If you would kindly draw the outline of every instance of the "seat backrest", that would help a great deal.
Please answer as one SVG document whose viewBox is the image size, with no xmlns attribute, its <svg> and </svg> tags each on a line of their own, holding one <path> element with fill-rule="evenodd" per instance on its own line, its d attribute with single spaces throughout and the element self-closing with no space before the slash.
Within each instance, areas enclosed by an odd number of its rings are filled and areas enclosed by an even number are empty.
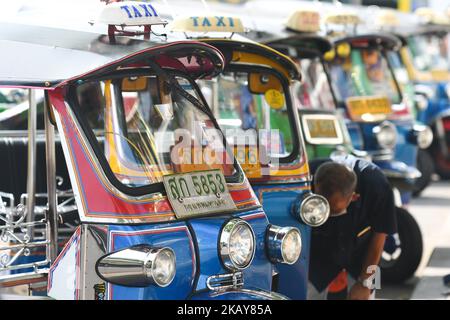
<svg viewBox="0 0 450 320">
<path fill-rule="evenodd" d="M 0 191 L 13 194 L 16 200 L 16 205 L 20 200 L 20 195 L 26 193 L 27 185 L 28 139 L 25 132 L 24 136 L 15 133 L 14 136 L 10 137 L 4 135 L 0 137 Z M 45 142 L 43 135 L 38 135 L 36 145 L 36 193 L 47 193 L 46 174 L 46 165 Z M 63 190 L 71 189 L 71 186 L 60 140 L 56 138 L 55 154 L 56 152 L 56 176 L 63 178 L 63 184 L 57 188 Z"/>
</svg>

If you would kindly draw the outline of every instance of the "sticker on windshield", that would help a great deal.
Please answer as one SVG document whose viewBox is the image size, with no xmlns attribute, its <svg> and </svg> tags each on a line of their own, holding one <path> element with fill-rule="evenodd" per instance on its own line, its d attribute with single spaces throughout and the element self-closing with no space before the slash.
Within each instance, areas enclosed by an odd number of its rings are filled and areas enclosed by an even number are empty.
<svg viewBox="0 0 450 320">
<path fill-rule="evenodd" d="M 334 115 L 320 114 L 314 114 L 310 115 L 302 115 L 301 119 L 303 126 L 306 140 L 312 144 L 333 144 L 335 145 L 344 143 L 343 136 L 342 131 L 341 131 L 338 118 Z"/>
<path fill-rule="evenodd" d="M 270 89 L 265 92 L 265 99 L 269 106 L 274 109 L 281 109 L 285 104 L 285 102 L 283 93 L 279 91 L 274 89 Z"/>
<path fill-rule="evenodd" d="M 236 210 L 236 206 L 228 190 L 225 178 L 221 170 L 210 170 L 208 171 L 194 172 L 169 175 L 163 177 L 163 181 L 169 201 L 173 208 L 177 218 L 183 218 L 194 217 L 214 213 L 222 213 Z"/>
</svg>

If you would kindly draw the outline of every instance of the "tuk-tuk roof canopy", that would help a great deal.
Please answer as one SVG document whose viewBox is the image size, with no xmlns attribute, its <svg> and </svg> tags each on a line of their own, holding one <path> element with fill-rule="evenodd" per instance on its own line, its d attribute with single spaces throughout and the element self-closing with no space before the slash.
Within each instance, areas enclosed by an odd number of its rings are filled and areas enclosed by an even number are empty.
<svg viewBox="0 0 450 320">
<path fill-rule="evenodd" d="M 301 73 L 298 67 L 292 59 L 285 55 L 277 51 L 266 45 L 258 43 L 251 41 L 247 41 L 228 39 L 217 39 L 212 38 L 208 39 L 203 39 L 202 41 L 210 44 L 219 49 L 223 53 L 225 57 L 226 63 L 230 62 L 232 57 L 232 51 L 241 51 L 263 55 L 265 57 L 273 60 L 279 63 L 290 75 L 292 79 L 301 80 Z"/>
<path fill-rule="evenodd" d="M 331 42 L 326 38 L 322 36 L 318 35 L 314 33 L 302 33 L 291 31 L 286 31 L 285 38 L 275 38 L 266 42 L 266 44 L 277 48 L 278 45 L 283 46 L 288 46 L 293 47 L 298 50 L 311 50 L 318 51 L 318 53 L 323 54 L 329 51 L 333 46 Z"/>
<path fill-rule="evenodd" d="M 365 34 L 362 34 L 347 36 L 340 38 L 333 39 L 334 45 L 338 45 L 344 43 L 349 43 L 353 47 L 359 48 L 368 47 L 375 47 L 380 46 L 389 50 L 396 50 L 400 49 L 402 45 L 401 40 L 397 37 L 391 34 L 383 33 L 369 33 Z"/>
<path fill-rule="evenodd" d="M 115 36 L 115 43 L 110 42 L 110 36 L 102 34 L 12 23 L 0 23 L 0 46 L 1 50 L 0 69 L 0 86 L 51 89 L 79 79 L 95 76 L 113 71 L 120 67 L 139 62 L 151 57 L 164 67 L 171 67 L 181 69 L 187 72 L 194 78 L 214 74 L 222 70 L 224 62 L 221 53 L 213 47 L 200 42 L 183 40 L 170 42 L 163 36 L 151 35 L 150 41 L 133 39 L 129 37 Z M 199 60 L 190 58 L 197 56 Z"/>
</svg>

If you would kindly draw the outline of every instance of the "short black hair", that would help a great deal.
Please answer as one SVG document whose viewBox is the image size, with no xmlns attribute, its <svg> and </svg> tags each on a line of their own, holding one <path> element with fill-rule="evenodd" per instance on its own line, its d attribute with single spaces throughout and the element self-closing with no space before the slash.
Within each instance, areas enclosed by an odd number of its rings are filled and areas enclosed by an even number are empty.
<svg viewBox="0 0 450 320">
<path fill-rule="evenodd" d="M 320 189 L 321 195 L 328 199 L 333 195 L 339 192 L 341 195 L 346 197 L 351 195 L 355 191 L 357 183 L 357 177 L 354 171 L 346 165 L 335 162 L 330 161 L 322 164 L 318 168 L 314 176 L 314 185 Z"/>
</svg>

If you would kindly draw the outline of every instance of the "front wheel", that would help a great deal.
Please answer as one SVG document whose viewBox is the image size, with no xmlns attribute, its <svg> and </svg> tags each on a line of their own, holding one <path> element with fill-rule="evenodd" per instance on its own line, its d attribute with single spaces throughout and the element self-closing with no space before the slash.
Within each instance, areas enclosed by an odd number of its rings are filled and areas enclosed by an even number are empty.
<svg viewBox="0 0 450 320">
<path fill-rule="evenodd" d="M 380 263 L 381 271 L 381 278 L 383 282 L 396 283 L 402 283 L 413 276 L 421 261 L 423 250 L 422 234 L 419 226 L 415 219 L 407 210 L 397 207 L 396 211 L 398 227 L 398 233 L 394 235 L 388 235 Z"/>
<path fill-rule="evenodd" d="M 413 196 L 418 197 L 424 189 L 430 184 L 432 176 L 434 172 L 434 167 L 433 160 L 431 156 L 427 150 L 419 149 L 417 156 L 417 169 L 422 173 L 421 177 L 416 179 L 413 192 Z"/>
<path fill-rule="evenodd" d="M 441 150 L 437 150 L 434 154 L 434 160 L 435 158 L 434 164 L 436 169 L 436 173 L 444 180 L 450 180 L 450 163 Z"/>
</svg>

